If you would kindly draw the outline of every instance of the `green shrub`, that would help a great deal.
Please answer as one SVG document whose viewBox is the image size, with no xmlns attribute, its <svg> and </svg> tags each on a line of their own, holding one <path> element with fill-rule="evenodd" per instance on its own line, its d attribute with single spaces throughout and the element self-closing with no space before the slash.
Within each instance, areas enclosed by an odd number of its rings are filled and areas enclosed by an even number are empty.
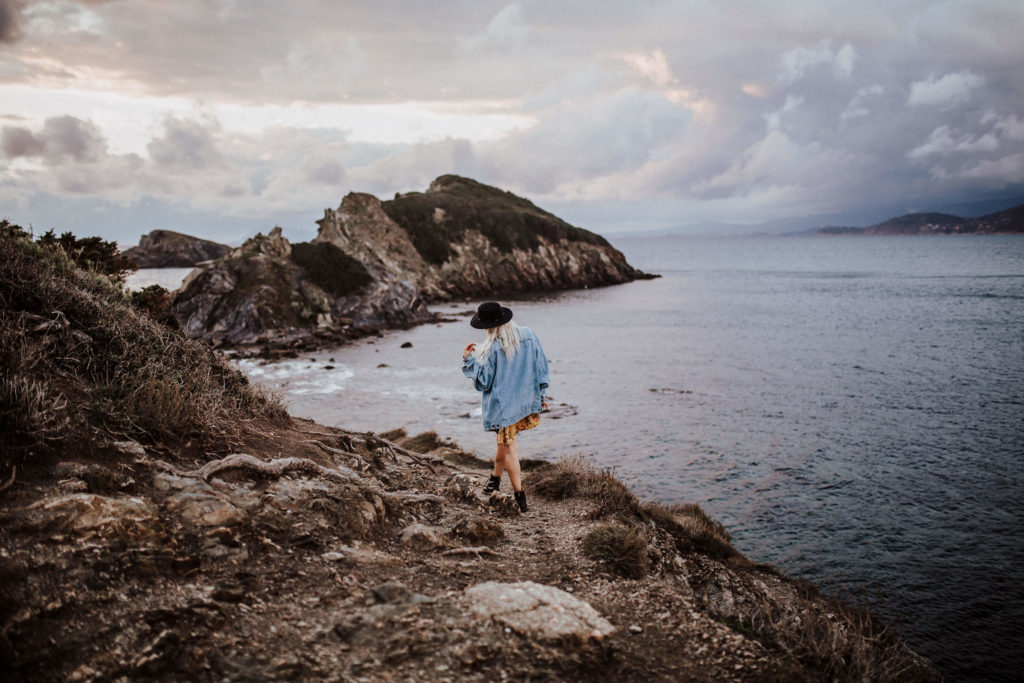
<svg viewBox="0 0 1024 683">
<path fill-rule="evenodd" d="M 330 294 L 340 297 L 351 293 L 371 282 L 372 278 L 361 262 L 351 257 L 335 245 L 326 241 L 292 244 L 291 260 L 304 269 L 309 279 Z"/>
<path fill-rule="evenodd" d="M 76 238 L 71 232 L 64 232 L 58 238 L 52 229 L 38 238 L 37 243 L 46 248 L 63 250 L 77 266 L 95 271 L 105 275 L 117 282 L 123 282 L 127 274 L 138 269 L 137 265 L 120 256 L 116 242 L 106 241 L 99 237 Z"/>
<path fill-rule="evenodd" d="M 182 330 L 181 326 L 173 311 L 173 299 L 168 289 L 155 284 L 131 293 L 131 305 L 144 312 L 158 322 L 174 330 Z"/>
</svg>

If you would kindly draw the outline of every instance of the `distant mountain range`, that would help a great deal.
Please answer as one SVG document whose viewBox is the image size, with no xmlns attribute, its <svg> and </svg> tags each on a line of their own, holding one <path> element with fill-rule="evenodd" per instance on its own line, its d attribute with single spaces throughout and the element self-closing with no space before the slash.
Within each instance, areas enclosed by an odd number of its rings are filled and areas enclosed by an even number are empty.
<svg viewBox="0 0 1024 683">
<path fill-rule="evenodd" d="M 974 218 L 965 218 L 943 213 L 913 213 L 889 219 L 880 223 L 866 227 L 832 226 L 818 228 L 806 232 L 811 234 L 826 235 L 916 235 L 939 234 L 943 235 L 966 234 L 1001 234 L 1024 233 L 1024 203 L 1002 211 Z"/>
</svg>

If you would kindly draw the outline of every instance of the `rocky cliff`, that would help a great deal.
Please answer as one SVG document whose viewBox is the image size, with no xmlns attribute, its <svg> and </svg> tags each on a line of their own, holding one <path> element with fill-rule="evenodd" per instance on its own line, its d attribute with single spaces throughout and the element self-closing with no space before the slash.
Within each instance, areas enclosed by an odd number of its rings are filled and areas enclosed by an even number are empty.
<svg viewBox="0 0 1024 683">
<path fill-rule="evenodd" d="M 349 193 L 336 210 L 326 209 L 314 242 L 291 246 L 278 229 L 252 239 L 215 262 L 193 271 L 176 295 L 176 311 L 188 334 L 230 344 L 310 345 L 338 340 L 374 328 L 407 326 L 431 319 L 426 303 L 458 297 L 488 297 L 531 291 L 611 285 L 651 276 L 630 267 L 623 255 L 598 235 L 573 226 L 513 194 L 458 176 L 441 176 L 423 193 L 408 193 L 384 202 L 369 194 Z"/>
<path fill-rule="evenodd" d="M 167 230 L 155 230 L 140 237 L 139 245 L 125 250 L 121 256 L 142 268 L 193 267 L 202 262 L 222 257 L 231 250 L 229 246 Z"/>
<path fill-rule="evenodd" d="M 290 245 L 279 227 L 265 236 L 258 234 L 214 263 L 195 269 L 184 281 L 175 298 L 175 312 L 189 336 L 206 338 L 217 344 L 242 345 L 263 344 L 275 347 L 306 346 L 339 341 L 362 330 L 406 326 L 433 318 L 413 284 L 394 278 L 373 264 L 366 266 L 329 243 Z"/>
</svg>

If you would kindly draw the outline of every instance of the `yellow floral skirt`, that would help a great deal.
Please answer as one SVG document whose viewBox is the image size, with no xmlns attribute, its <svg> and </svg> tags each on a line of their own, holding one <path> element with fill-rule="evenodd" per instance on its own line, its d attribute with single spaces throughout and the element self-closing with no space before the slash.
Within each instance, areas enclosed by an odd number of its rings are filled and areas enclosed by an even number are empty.
<svg viewBox="0 0 1024 683">
<path fill-rule="evenodd" d="M 517 434 L 522 431 L 532 429 L 536 427 L 540 424 L 540 415 L 536 413 L 527 416 L 514 424 L 499 428 L 497 431 L 497 445 L 508 445 L 515 442 Z"/>
</svg>

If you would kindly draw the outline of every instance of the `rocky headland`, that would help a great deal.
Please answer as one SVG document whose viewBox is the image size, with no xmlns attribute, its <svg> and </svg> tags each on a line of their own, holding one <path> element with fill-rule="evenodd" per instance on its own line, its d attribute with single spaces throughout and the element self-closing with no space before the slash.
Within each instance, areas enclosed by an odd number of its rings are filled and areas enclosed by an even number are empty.
<svg viewBox="0 0 1024 683">
<path fill-rule="evenodd" d="M 640 501 L 612 475 L 576 458 L 532 466 L 523 476 L 532 510 L 521 516 L 507 492 L 481 497 L 486 465 L 435 434 L 359 433 L 293 418 L 202 342 L 151 316 L 146 301 L 127 294 L 111 276 L 85 268 L 59 247 L 36 244 L 23 230 L 0 221 L 0 364 L 0 428 L 0 664 L 13 680 L 497 680 L 939 680 L 935 670 L 868 610 L 847 605 L 735 551 L 726 530 L 695 505 L 661 506 Z"/>
<path fill-rule="evenodd" d="M 122 254 L 124 258 L 142 268 L 193 267 L 201 263 L 222 257 L 231 250 L 230 246 L 168 230 L 155 230 L 141 236 L 138 245 L 125 250 Z"/>
<path fill-rule="evenodd" d="M 426 304 L 458 298 L 489 297 L 536 291 L 613 285 L 651 276 L 629 266 L 623 255 L 600 236 L 571 225 L 522 198 L 466 178 L 448 175 L 435 179 L 426 192 L 401 194 L 386 202 L 366 193 L 349 193 L 336 210 L 326 209 L 314 241 L 292 245 L 277 227 L 265 236 L 260 234 L 211 263 L 192 272 L 175 295 L 175 312 L 188 334 L 221 345 L 287 348 L 319 346 L 382 328 L 405 327 L 434 319 Z"/>
<path fill-rule="evenodd" d="M 815 231 L 818 235 L 943 235 L 994 234 L 1017 234 L 1024 233 L 1024 205 L 1019 205 L 1006 210 L 970 219 L 943 213 L 912 213 L 890 219 L 868 227 L 834 226 L 820 228 Z"/>
</svg>

